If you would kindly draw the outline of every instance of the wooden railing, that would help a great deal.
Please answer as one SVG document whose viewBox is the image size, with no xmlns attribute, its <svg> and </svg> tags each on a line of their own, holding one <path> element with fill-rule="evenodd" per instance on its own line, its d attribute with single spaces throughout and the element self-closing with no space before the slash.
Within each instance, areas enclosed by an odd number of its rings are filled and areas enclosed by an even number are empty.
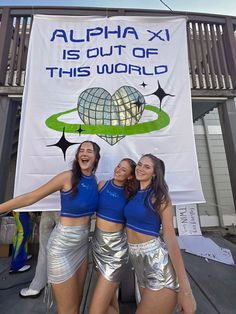
<svg viewBox="0 0 236 314">
<path fill-rule="evenodd" d="M 191 69 L 190 71 L 191 75 L 193 88 L 222 89 L 232 89 L 233 85 L 231 80 L 230 71 L 227 62 L 226 52 L 224 46 L 224 32 L 222 24 L 213 24 L 193 22 L 189 22 L 187 27 L 188 37 L 189 56 Z"/>
<path fill-rule="evenodd" d="M 192 90 L 208 90 L 229 92 L 236 91 L 236 43 L 235 39 L 236 17 L 200 14 L 187 13 L 188 21 L 187 28 L 189 55 L 189 70 L 191 78 Z M 99 15 L 103 16 L 126 15 L 158 16 L 169 15 L 186 15 L 186 13 L 180 12 L 155 11 L 151 10 L 117 9 L 59 8 L 25 8 L 4 7 L 0 9 L 0 17 L 1 21 L 0 28 L 0 84 L 2 92 L 4 87 L 23 87 L 29 40 L 33 18 L 33 14 L 86 15 Z"/>
</svg>

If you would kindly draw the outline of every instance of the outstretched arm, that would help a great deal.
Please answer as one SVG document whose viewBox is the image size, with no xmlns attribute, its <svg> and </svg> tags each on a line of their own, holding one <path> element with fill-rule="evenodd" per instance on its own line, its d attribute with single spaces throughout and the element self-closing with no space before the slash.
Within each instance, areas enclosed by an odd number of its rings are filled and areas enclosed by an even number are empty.
<svg viewBox="0 0 236 314">
<path fill-rule="evenodd" d="M 71 172 L 69 171 L 65 171 L 54 177 L 49 181 L 45 184 L 41 186 L 37 189 L 33 191 L 19 196 L 8 201 L 4 203 L 0 204 L 0 213 L 4 213 L 12 210 L 28 206 L 33 204 L 51 194 L 57 191 L 62 189 L 66 189 L 66 187 L 70 185 L 71 176 Z"/>
<path fill-rule="evenodd" d="M 186 272 L 181 254 L 173 225 L 173 219 L 172 206 L 170 202 L 166 207 L 162 210 L 161 215 L 163 230 L 163 235 L 165 243 L 166 243 L 169 255 L 179 281 L 180 286 L 180 290 L 178 294 L 178 309 L 180 313 L 186 314 L 195 313 L 196 309 L 196 304 Z"/>
</svg>

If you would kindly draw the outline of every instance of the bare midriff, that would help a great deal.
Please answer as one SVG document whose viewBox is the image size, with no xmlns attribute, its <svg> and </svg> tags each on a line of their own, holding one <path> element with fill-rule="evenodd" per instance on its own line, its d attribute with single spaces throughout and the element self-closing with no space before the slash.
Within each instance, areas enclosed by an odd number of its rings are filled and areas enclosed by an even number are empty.
<svg viewBox="0 0 236 314">
<path fill-rule="evenodd" d="M 103 219 L 99 217 L 97 217 L 96 220 L 96 226 L 101 230 L 107 232 L 116 232 L 124 229 L 124 225 L 120 223 L 111 222 Z"/>
<path fill-rule="evenodd" d="M 62 225 L 69 226 L 73 226 L 88 225 L 90 223 L 91 217 L 89 216 L 86 216 L 82 217 L 75 218 L 67 217 L 60 217 L 60 222 Z"/>
<path fill-rule="evenodd" d="M 145 234 L 141 233 L 140 233 L 129 228 L 126 228 L 127 232 L 128 240 L 129 243 L 136 244 L 143 243 L 151 240 L 157 238 L 154 236 Z"/>
</svg>

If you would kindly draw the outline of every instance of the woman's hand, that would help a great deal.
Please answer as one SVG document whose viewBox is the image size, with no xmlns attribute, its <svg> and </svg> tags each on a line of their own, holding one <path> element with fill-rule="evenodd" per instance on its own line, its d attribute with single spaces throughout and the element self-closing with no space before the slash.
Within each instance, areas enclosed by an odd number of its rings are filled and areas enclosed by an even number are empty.
<svg viewBox="0 0 236 314">
<path fill-rule="evenodd" d="M 180 290 L 178 294 L 177 306 L 177 310 L 179 313 L 186 314 L 194 314 L 196 311 L 196 302 L 191 290 L 186 291 L 182 291 Z"/>
</svg>

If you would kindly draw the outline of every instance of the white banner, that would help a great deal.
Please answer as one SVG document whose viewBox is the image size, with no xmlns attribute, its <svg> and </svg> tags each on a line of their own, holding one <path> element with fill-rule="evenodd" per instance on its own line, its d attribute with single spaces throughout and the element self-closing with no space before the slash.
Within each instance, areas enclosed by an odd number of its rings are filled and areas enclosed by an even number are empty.
<svg viewBox="0 0 236 314">
<path fill-rule="evenodd" d="M 137 161 L 143 153 L 151 153 L 163 159 L 166 165 L 166 178 L 174 204 L 193 203 L 204 202 L 199 176 L 193 130 L 187 48 L 186 19 L 182 17 L 87 17 L 45 16 L 35 15 L 32 28 L 28 54 L 20 133 L 15 190 L 15 196 L 27 192 L 46 182 L 57 173 L 70 168 L 78 143 L 88 139 L 95 141 L 100 145 L 102 156 L 97 173 L 98 179 L 106 179 L 112 176 L 113 169 L 119 160 L 125 157 L 129 157 Z M 57 192 L 27 209 L 34 210 L 50 210 L 61 208 Z"/>
</svg>

